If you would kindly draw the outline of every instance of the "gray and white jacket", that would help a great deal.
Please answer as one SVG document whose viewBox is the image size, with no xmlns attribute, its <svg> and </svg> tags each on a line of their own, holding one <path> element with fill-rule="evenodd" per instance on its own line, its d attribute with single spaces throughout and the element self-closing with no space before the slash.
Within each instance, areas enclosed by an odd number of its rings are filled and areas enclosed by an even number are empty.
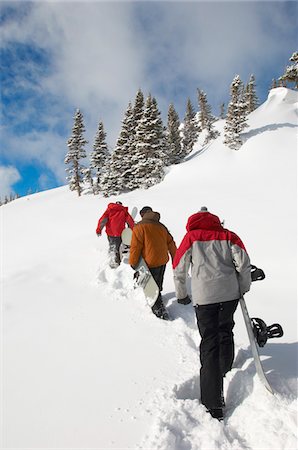
<svg viewBox="0 0 298 450">
<path fill-rule="evenodd" d="M 243 243 L 235 233 L 223 228 L 218 217 L 208 212 L 199 212 L 189 217 L 186 228 L 187 232 L 177 250 L 173 263 L 175 288 L 177 298 L 181 299 L 187 297 L 187 281 L 189 268 L 191 267 L 191 289 L 193 305 L 203 305 L 239 299 L 245 292 L 249 291 L 251 283 L 251 267 L 250 260 Z"/>
</svg>

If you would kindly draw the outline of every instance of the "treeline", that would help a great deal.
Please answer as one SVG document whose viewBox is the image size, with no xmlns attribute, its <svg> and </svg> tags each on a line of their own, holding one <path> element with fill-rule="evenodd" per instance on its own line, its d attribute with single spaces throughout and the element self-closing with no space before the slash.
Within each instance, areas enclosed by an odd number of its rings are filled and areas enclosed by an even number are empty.
<svg viewBox="0 0 298 450">
<path fill-rule="evenodd" d="M 11 193 L 10 195 L 6 195 L 5 194 L 4 199 L 0 198 L 0 206 L 4 205 L 19 198 L 20 198 L 19 194 Z"/>
<path fill-rule="evenodd" d="M 213 115 L 205 92 L 199 89 L 197 91 L 199 109 L 197 113 L 189 97 L 186 102 L 186 111 L 182 124 L 173 104 L 169 105 L 166 124 L 163 123 L 156 98 L 149 94 L 145 100 L 142 89 L 139 89 L 133 103 L 129 102 L 123 118 L 121 130 L 114 149 L 110 153 L 106 140 L 106 135 L 103 122 L 99 122 L 92 150 L 89 156 L 89 166 L 87 167 L 81 162 L 87 157 L 86 146 L 88 142 L 84 137 L 85 130 L 83 114 L 79 109 L 75 113 L 72 134 L 67 143 L 68 149 L 65 160 L 69 189 L 77 191 L 79 196 L 85 189 L 95 194 L 101 193 L 105 196 L 115 195 L 139 188 L 148 188 L 158 183 L 163 179 L 168 166 L 181 163 L 192 150 L 195 143 L 203 132 L 204 145 L 217 138 L 220 134 L 214 127 L 214 122 L 219 119 Z M 234 77 L 231 87 L 231 99 L 227 109 L 225 133 L 225 141 L 228 146 L 237 150 L 241 145 L 240 132 L 244 129 L 247 114 L 255 109 L 258 103 L 255 88 L 255 79 L 253 74 L 245 87 L 239 76 Z M 225 118 L 224 105 L 221 105 L 221 118 Z"/>
<path fill-rule="evenodd" d="M 85 129 L 83 115 L 79 108 L 75 113 L 72 134 L 67 143 L 68 149 L 65 160 L 69 189 L 77 191 L 79 196 L 83 191 L 95 194 L 101 193 L 105 196 L 115 195 L 139 188 L 148 188 L 160 182 L 164 177 L 168 166 L 181 163 L 192 150 L 195 143 L 203 132 L 203 146 L 220 136 L 213 123 L 219 119 L 213 115 L 205 92 L 199 89 L 197 91 L 199 109 L 197 113 L 188 97 L 186 104 L 186 110 L 184 118 L 181 122 L 173 104 L 169 105 L 166 124 L 163 123 L 156 98 L 150 94 L 145 98 L 143 92 L 139 89 L 133 102 L 129 102 L 122 121 L 122 127 L 114 149 L 110 153 L 106 140 L 106 135 L 103 122 L 99 123 L 92 150 L 89 156 L 89 167 L 84 166 L 81 161 L 87 157 L 85 146 L 89 143 L 84 137 Z M 247 126 L 247 116 L 258 107 L 258 101 L 254 74 L 250 76 L 249 82 L 245 85 L 237 74 L 230 85 L 230 97 L 226 113 L 224 103 L 220 108 L 220 118 L 226 120 L 223 133 L 223 143 L 233 150 L 237 150 L 243 145 L 241 134 Z M 289 59 L 295 63 L 286 69 L 284 74 L 279 79 L 280 85 L 284 86 L 287 81 L 294 82 L 297 88 L 298 72 L 297 68 L 298 52 Z"/>
</svg>

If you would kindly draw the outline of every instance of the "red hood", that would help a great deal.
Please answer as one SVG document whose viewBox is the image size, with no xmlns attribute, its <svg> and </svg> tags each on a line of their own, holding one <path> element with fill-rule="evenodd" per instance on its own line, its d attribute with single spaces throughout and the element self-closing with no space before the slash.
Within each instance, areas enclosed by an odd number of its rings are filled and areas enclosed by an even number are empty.
<svg viewBox="0 0 298 450">
<path fill-rule="evenodd" d="M 199 212 L 189 217 L 186 227 L 186 228 L 188 232 L 194 230 L 198 229 L 211 230 L 223 230 L 223 228 L 218 217 L 208 212 Z"/>
<path fill-rule="evenodd" d="M 125 207 L 122 205 L 114 203 L 109 203 L 108 206 L 108 210 L 110 211 L 112 210 L 114 212 L 123 211 L 127 212 L 128 211 L 128 207 Z"/>
</svg>

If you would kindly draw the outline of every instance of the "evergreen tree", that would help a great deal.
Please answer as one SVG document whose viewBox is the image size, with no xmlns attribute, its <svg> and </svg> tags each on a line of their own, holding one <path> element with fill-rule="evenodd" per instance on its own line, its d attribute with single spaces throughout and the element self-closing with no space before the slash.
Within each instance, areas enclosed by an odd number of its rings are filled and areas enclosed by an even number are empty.
<svg viewBox="0 0 298 450">
<path fill-rule="evenodd" d="M 271 86 L 270 90 L 276 88 L 277 86 L 277 82 L 275 78 L 274 79 L 273 77 Z"/>
<path fill-rule="evenodd" d="M 237 150 L 241 147 L 242 143 L 241 139 L 240 134 L 247 126 L 246 119 L 247 121 L 247 104 L 243 96 L 243 84 L 238 74 L 234 79 L 231 85 L 230 94 L 230 100 L 227 113 L 226 120 L 226 124 L 224 128 L 224 143 L 232 149 Z"/>
<path fill-rule="evenodd" d="M 298 52 L 294 52 L 289 60 L 293 62 L 294 63 L 286 67 L 284 74 L 278 79 L 284 82 L 293 82 L 296 89 L 298 89 Z"/>
<path fill-rule="evenodd" d="M 161 181 L 164 176 L 163 161 L 165 140 L 164 129 L 158 108 L 156 100 L 149 94 L 146 100 L 145 105 L 144 112 L 142 117 L 138 124 L 136 132 L 136 150 L 132 157 L 132 161 L 134 188 L 141 187 L 147 188 Z"/>
<path fill-rule="evenodd" d="M 183 137 L 182 141 L 183 151 L 184 156 L 188 155 L 193 149 L 193 147 L 198 138 L 199 133 L 201 130 L 198 124 L 195 111 L 192 104 L 190 99 L 188 97 L 186 107 L 186 112 L 184 120 Z"/>
<path fill-rule="evenodd" d="M 83 177 L 83 183 L 85 192 L 91 191 L 94 195 L 96 192 L 96 191 L 93 180 L 92 171 L 90 167 L 86 168 L 84 168 L 82 169 Z"/>
<path fill-rule="evenodd" d="M 256 92 L 255 82 L 255 78 L 253 74 L 250 77 L 249 83 L 247 84 L 246 89 L 246 93 L 247 109 L 248 113 L 250 113 L 256 109 L 258 105 L 258 98 Z"/>
<path fill-rule="evenodd" d="M 122 127 L 114 149 L 111 156 L 109 167 L 104 176 L 103 177 L 103 189 L 104 195 L 118 194 L 121 192 L 132 189 L 132 181 L 133 177 L 132 170 L 132 155 L 135 131 L 134 111 L 130 102 L 129 103 L 122 122 Z"/>
<path fill-rule="evenodd" d="M 202 130 L 206 130 L 207 132 L 204 144 L 208 143 L 210 140 L 214 139 L 219 135 L 218 131 L 214 129 L 213 123 L 215 122 L 215 118 L 212 114 L 210 105 L 208 103 L 206 94 L 202 91 L 198 89 L 198 100 L 200 109 L 199 114 L 199 124 Z"/>
<path fill-rule="evenodd" d="M 107 169 L 108 164 L 110 155 L 108 149 L 106 141 L 106 134 L 104 130 L 103 122 L 99 122 L 98 129 L 96 134 L 92 152 L 91 153 L 90 161 L 91 175 L 91 179 L 94 172 L 96 179 L 94 186 L 94 192 L 100 192 L 102 187 L 101 183 L 103 175 Z"/>
<path fill-rule="evenodd" d="M 137 134 L 136 136 L 138 126 L 143 116 L 144 112 L 144 105 L 145 107 L 144 97 L 143 93 L 141 89 L 139 89 L 136 94 L 134 103 L 133 108 L 131 128 L 130 132 L 131 136 L 130 161 L 136 164 L 137 162 L 133 155 L 135 155 L 137 151 L 136 147 L 137 145 Z M 130 173 L 130 178 L 128 181 L 128 189 L 135 189 L 135 182 L 133 172 L 132 170 Z"/>
<path fill-rule="evenodd" d="M 140 88 L 137 92 L 135 99 L 133 110 L 133 114 L 134 120 L 137 126 L 143 115 L 144 109 L 144 97 L 143 93 Z"/>
<path fill-rule="evenodd" d="M 169 147 L 167 137 L 167 128 L 165 127 L 161 118 L 161 113 L 159 110 L 157 101 L 155 97 L 152 98 L 151 115 L 151 119 L 155 133 L 155 143 L 153 147 L 155 149 L 154 153 L 157 158 L 161 159 L 162 163 L 162 167 L 165 167 L 168 163 Z M 164 176 L 164 171 L 163 174 Z"/>
<path fill-rule="evenodd" d="M 70 167 L 66 169 L 68 173 L 69 186 L 70 190 L 76 190 L 79 196 L 81 195 L 84 172 L 84 168 L 79 161 L 87 156 L 84 147 L 88 141 L 84 139 L 83 134 L 85 131 L 83 120 L 83 116 L 79 109 L 75 112 L 74 120 L 74 124 L 72 130 L 72 134 L 67 143 L 68 147 L 68 152 L 65 158 L 65 164 L 68 164 Z"/>
<path fill-rule="evenodd" d="M 169 104 L 168 114 L 167 127 L 166 131 L 167 145 L 168 152 L 167 165 L 176 164 L 180 163 L 184 156 L 185 156 L 182 149 L 180 133 L 179 126 L 180 128 L 180 122 L 179 117 L 175 109 L 173 104 Z"/>
</svg>

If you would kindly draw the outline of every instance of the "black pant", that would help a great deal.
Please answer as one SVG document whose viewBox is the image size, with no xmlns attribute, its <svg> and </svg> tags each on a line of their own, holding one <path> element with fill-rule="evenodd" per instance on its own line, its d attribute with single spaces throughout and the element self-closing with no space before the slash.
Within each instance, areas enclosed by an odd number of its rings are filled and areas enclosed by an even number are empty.
<svg viewBox="0 0 298 450">
<path fill-rule="evenodd" d="M 114 256 L 116 264 L 117 262 L 119 265 L 121 260 L 120 255 L 120 247 L 122 240 L 121 241 L 121 236 L 106 236 L 108 237 L 109 245 L 109 252 Z"/>
<path fill-rule="evenodd" d="M 166 266 L 167 265 L 163 265 L 161 266 L 156 267 L 152 268 L 149 268 L 150 271 L 159 289 L 159 293 L 158 297 L 156 301 L 152 307 L 152 311 L 156 314 L 162 314 L 164 311 L 164 306 L 162 300 L 161 292 L 163 288 L 163 282 Z"/>
<path fill-rule="evenodd" d="M 209 409 L 222 407 L 223 378 L 227 372 L 231 370 L 234 358 L 234 346 L 233 331 L 234 323 L 233 316 L 238 304 L 238 299 L 226 302 L 196 306 L 195 308 L 198 326 L 201 337 L 200 350 L 200 355 L 201 367 L 200 374 L 201 400 L 204 405 Z"/>
</svg>

